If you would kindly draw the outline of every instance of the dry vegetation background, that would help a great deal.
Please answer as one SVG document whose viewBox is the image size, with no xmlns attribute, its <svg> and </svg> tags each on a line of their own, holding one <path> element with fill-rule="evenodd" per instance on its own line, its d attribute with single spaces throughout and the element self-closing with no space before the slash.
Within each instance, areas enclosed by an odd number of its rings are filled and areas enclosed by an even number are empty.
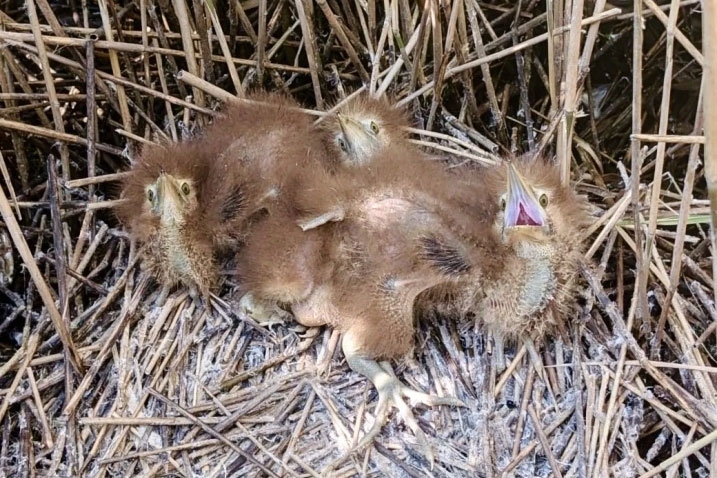
<svg viewBox="0 0 717 478">
<path fill-rule="evenodd" d="M 700 1 L 645 1 L 636 13 L 631 2 L 564 0 L 481 1 L 477 0 L 172 0 L 98 1 L 0 1 L 0 161 L 2 180 L 0 239 L 0 476 L 321 476 L 333 466 L 333 476 L 650 476 L 714 476 L 717 462 L 716 324 L 709 247 L 709 211 L 703 171 L 701 91 L 703 84 Z M 136 250 L 111 212 L 118 195 L 116 180 L 145 142 L 183 139 L 197 132 L 227 98 L 258 86 L 289 91 L 309 108 L 323 111 L 359 89 L 388 94 L 411 110 L 416 126 L 412 137 L 423 146 L 457 155 L 462 162 L 483 162 L 512 151 L 542 150 L 557 157 L 565 173 L 595 205 L 596 224 L 590 229 L 580 313 L 571 319 L 563 336 L 550 339 L 534 353 L 519 345 L 507 349 L 501 362 L 489 337 L 455 317 L 431 317 L 420 320 L 416 355 L 398 370 L 401 379 L 422 390 L 457 396 L 469 404 L 466 409 L 420 409 L 416 413 L 437 457 L 431 469 L 410 432 L 396 418 L 390 421 L 371 449 L 345 458 L 345 452 L 373 419 L 374 387 L 343 364 L 336 334 L 287 324 L 261 330 L 233 312 L 232 275 L 210 313 L 196 308 L 183 289 L 176 291 L 162 308 L 153 305 L 157 287 L 136 268 Z"/>
</svg>

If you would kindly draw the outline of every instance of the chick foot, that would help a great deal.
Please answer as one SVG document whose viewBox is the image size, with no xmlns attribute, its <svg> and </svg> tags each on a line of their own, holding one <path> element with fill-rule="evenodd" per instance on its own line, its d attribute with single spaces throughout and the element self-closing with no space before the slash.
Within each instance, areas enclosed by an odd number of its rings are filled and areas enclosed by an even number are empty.
<svg viewBox="0 0 717 478">
<path fill-rule="evenodd" d="M 239 302 L 239 308 L 242 312 L 255 320 L 259 325 L 267 327 L 277 324 L 284 324 L 292 317 L 290 313 L 282 309 L 277 305 L 256 299 L 250 291 L 242 297 Z"/>
<path fill-rule="evenodd" d="M 348 363 L 353 370 L 364 375 L 376 386 L 379 396 L 378 404 L 375 413 L 375 422 L 371 428 L 352 451 L 358 451 L 370 444 L 380 432 L 381 428 L 387 422 L 389 409 L 394 406 L 403 420 L 413 432 L 416 437 L 419 447 L 423 449 L 427 459 L 432 465 L 434 460 L 433 452 L 424 433 L 420 427 L 410 407 L 420 403 L 429 406 L 447 405 L 452 406 L 466 406 L 461 400 L 451 397 L 440 397 L 417 391 L 401 383 L 395 374 L 390 364 L 384 361 L 380 362 L 354 354 L 350 354 L 345 351 Z M 410 405 L 405 400 L 409 401 Z"/>
</svg>

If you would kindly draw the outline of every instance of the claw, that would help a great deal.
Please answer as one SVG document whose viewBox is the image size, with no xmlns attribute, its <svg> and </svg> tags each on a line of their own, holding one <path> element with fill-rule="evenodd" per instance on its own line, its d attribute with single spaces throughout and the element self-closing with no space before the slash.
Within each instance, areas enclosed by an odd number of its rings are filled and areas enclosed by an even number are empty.
<svg viewBox="0 0 717 478">
<path fill-rule="evenodd" d="M 239 307 L 242 312 L 255 320 L 259 325 L 267 327 L 277 324 L 283 324 L 291 318 L 291 314 L 277 306 L 257 299 L 251 293 L 247 293 L 239 300 Z"/>
</svg>

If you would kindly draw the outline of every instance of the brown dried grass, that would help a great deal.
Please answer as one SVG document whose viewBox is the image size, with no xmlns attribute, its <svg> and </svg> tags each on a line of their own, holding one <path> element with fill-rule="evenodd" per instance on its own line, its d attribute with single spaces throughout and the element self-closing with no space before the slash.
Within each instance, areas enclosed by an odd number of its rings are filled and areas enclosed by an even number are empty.
<svg viewBox="0 0 717 478">
<path fill-rule="evenodd" d="M 0 277 L 0 476 L 320 476 L 333 464 L 332 476 L 646 476 L 665 471 L 668 476 L 707 476 L 717 468 L 716 327 L 707 194 L 702 175 L 702 90 L 715 97 L 703 74 L 700 2 L 635 0 L 644 9 L 634 12 L 630 1 L 620 11 L 603 1 L 555 0 L 522 2 L 358 0 L 99 1 L 98 5 L 29 0 L 5 2 L 0 11 L 0 167 L 5 188 L 0 195 Z M 286 90 L 319 111 L 358 89 L 389 94 L 413 109 L 418 128 L 411 131 L 418 144 L 485 162 L 508 151 L 553 150 L 565 173 L 600 211 L 591 232 L 581 309 L 565 334 L 539 347 L 509 346 L 502 361 L 490 337 L 446 316 L 421 319 L 415 357 L 400 372 L 400 378 L 418 389 L 460 397 L 469 407 L 416 411 L 437 457 L 431 469 L 405 426 L 392 419 L 371 449 L 346 458 L 345 453 L 372 421 L 373 387 L 343 364 L 336 333 L 285 324 L 264 331 L 232 313 L 231 281 L 209 314 L 197 309 L 180 289 L 160 308 L 153 305 L 157 288 L 135 268 L 137 253 L 112 215 L 118 178 L 142 143 L 183 137 L 203 127 L 220 103 L 257 85 Z"/>
</svg>

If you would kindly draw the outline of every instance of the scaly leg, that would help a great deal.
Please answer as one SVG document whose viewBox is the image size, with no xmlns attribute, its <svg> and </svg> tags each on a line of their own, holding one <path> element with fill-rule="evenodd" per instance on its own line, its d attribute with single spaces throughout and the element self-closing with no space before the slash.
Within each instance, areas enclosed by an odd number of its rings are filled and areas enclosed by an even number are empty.
<svg viewBox="0 0 717 478">
<path fill-rule="evenodd" d="M 500 373 L 506 369 L 505 354 L 504 356 L 505 348 L 504 339 L 502 334 L 495 333 L 493 334 L 494 340 L 494 344 L 495 348 L 493 357 L 495 361 L 496 373 Z"/>
<path fill-rule="evenodd" d="M 420 403 L 430 406 L 444 405 L 455 406 L 466 406 L 458 398 L 433 396 L 413 389 L 401 383 L 395 374 L 390 364 L 386 361 L 378 362 L 360 353 L 357 349 L 349 331 L 343 339 L 343 350 L 349 365 L 353 370 L 365 376 L 375 385 L 379 395 L 379 399 L 375 414 L 376 414 L 375 423 L 359 443 L 354 447 L 354 451 L 358 451 L 371 443 L 380 432 L 388 417 L 388 412 L 391 406 L 396 407 L 401 417 L 413 432 L 420 446 L 424 451 L 431 464 L 433 463 L 433 454 L 424 433 L 419 426 L 411 408 L 403 398 L 408 398 L 412 406 Z"/>
</svg>

